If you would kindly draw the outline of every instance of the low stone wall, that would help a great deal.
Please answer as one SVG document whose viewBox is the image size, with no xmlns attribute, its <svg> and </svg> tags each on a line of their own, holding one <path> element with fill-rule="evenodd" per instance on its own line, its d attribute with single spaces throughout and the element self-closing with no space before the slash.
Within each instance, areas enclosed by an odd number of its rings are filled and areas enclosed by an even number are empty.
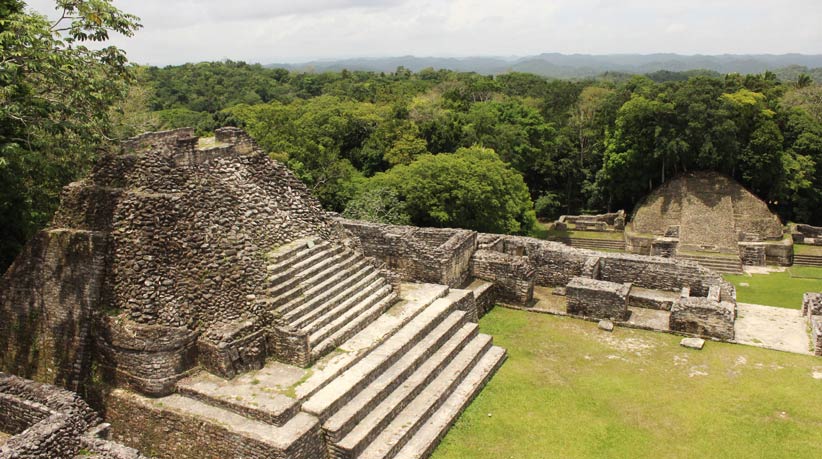
<svg viewBox="0 0 822 459">
<path fill-rule="evenodd" d="M 818 239 L 822 239 L 822 227 L 818 227 L 804 224 L 797 224 L 794 229 L 794 236 L 795 242 L 803 243 L 805 238 Z M 798 233 L 800 240 L 796 241 Z"/>
<path fill-rule="evenodd" d="M 109 394 L 107 419 L 112 425 L 113 435 L 116 441 L 161 458 L 178 459 L 231 458 L 266 459 L 313 459 L 326 457 L 325 445 L 319 423 L 302 437 L 290 445 L 284 446 L 280 438 L 265 438 L 251 434 L 242 435 L 227 425 L 223 425 L 180 412 L 158 402 L 118 389 Z"/>
<path fill-rule="evenodd" d="M 740 242 L 738 245 L 739 251 L 739 255 L 743 265 L 754 266 L 776 265 L 785 266 L 789 266 L 793 264 L 793 243 L 789 240 L 781 241 L 751 242 Z"/>
<path fill-rule="evenodd" d="M 639 307 L 648 309 L 663 310 L 670 311 L 673 305 L 674 301 L 671 297 L 660 292 L 651 290 L 638 292 L 637 289 L 632 289 L 629 293 L 629 307 Z"/>
<path fill-rule="evenodd" d="M 669 324 L 671 331 L 680 332 L 712 338 L 716 338 L 724 340 L 733 340 L 735 335 L 734 326 L 736 311 L 734 303 L 724 301 L 720 302 L 704 297 L 684 297 L 675 302 L 671 309 Z"/>
<path fill-rule="evenodd" d="M 815 315 L 822 315 L 822 293 L 816 293 L 808 292 L 803 295 L 803 299 L 802 314 L 809 317 Z"/>
<path fill-rule="evenodd" d="M 817 356 L 822 356 L 822 315 L 814 315 L 810 317 L 810 324 L 811 328 L 812 340 L 814 348 L 814 354 Z"/>
<path fill-rule="evenodd" d="M 474 290 L 474 292 L 476 307 L 478 318 L 480 318 L 490 311 L 495 305 L 497 301 L 496 285 L 490 282 Z"/>
<path fill-rule="evenodd" d="M 528 258 L 487 250 L 477 250 L 471 260 L 471 276 L 492 282 L 496 285 L 496 292 L 498 300 L 509 301 L 516 303 L 525 304 L 532 301 L 535 277 L 535 271 Z"/>
<path fill-rule="evenodd" d="M 468 280 L 470 261 L 476 247 L 476 232 L 458 229 L 422 228 L 407 226 L 389 225 L 338 218 L 337 220 L 358 239 L 366 256 L 374 258 L 384 263 L 387 268 L 399 274 L 401 280 L 437 283 L 458 288 Z"/>
<path fill-rule="evenodd" d="M 15 435 L 0 447 L 0 457 L 5 458 L 34 459 L 73 459 L 81 446 L 81 438 L 90 427 L 99 423 L 99 418 L 77 394 L 64 390 L 52 385 L 39 383 L 12 375 L 0 373 L 0 430 Z"/>
<path fill-rule="evenodd" d="M 567 310 L 569 314 L 602 319 L 627 320 L 629 315 L 628 306 L 628 296 L 631 288 L 630 284 L 622 284 L 581 277 L 575 277 L 566 285 L 566 295 L 568 302 Z"/>
</svg>

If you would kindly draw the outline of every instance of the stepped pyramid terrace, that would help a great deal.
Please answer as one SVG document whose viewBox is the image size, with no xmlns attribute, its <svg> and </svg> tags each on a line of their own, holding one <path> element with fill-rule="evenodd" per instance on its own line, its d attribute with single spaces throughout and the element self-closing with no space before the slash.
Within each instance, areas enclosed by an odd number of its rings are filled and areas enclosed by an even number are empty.
<svg viewBox="0 0 822 459">
<path fill-rule="evenodd" d="M 107 458 L 428 458 L 453 424 L 507 360 L 509 354 L 478 328 L 478 319 L 496 305 L 729 342 L 759 339 L 762 329 L 744 326 L 734 286 L 714 271 L 691 260 L 573 248 L 558 242 L 456 229 L 386 225 L 343 219 L 326 211 L 287 167 L 269 158 L 241 129 L 222 127 L 212 139 L 199 139 L 190 128 L 136 136 L 101 158 L 87 178 L 66 187 L 51 225 L 33 238 L 0 282 L 0 434 L 0 457 L 74 457 L 81 452 Z M 740 244 L 781 237 L 781 226 L 744 197 L 722 202 L 724 212 L 739 216 L 706 250 L 733 251 Z M 811 293 L 792 332 L 816 343 L 815 353 L 822 354 L 822 301 Z M 680 207 L 680 244 L 690 248 L 693 223 L 683 216 L 699 202 L 675 203 L 650 199 L 651 206 Z M 635 232 L 665 232 L 676 224 L 638 213 L 632 224 Z"/>
</svg>

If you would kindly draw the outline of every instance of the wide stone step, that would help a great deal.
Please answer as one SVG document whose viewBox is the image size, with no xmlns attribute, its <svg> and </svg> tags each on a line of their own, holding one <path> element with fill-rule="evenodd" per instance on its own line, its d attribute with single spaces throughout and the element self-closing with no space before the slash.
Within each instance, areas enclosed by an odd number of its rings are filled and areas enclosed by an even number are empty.
<svg viewBox="0 0 822 459">
<path fill-rule="evenodd" d="M 810 255 L 794 255 L 794 264 L 798 265 L 813 266 L 822 267 L 822 257 L 818 256 Z"/>
<path fill-rule="evenodd" d="M 328 273 L 322 275 L 328 276 L 314 287 L 308 288 L 306 284 L 302 284 L 303 292 L 301 296 L 293 299 L 279 308 L 284 318 L 291 323 L 309 313 L 351 285 L 374 271 L 373 267 L 360 257 L 352 256 L 352 260 L 343 263 L 337 266 L 329 268 Z"/>
<path fill-rule="evenodd" d="M 304 259 L 316 251 L 323 250 L 329 246 L 329 242 L 320 240 L 315 237 L 310 238 L 306 238 L 291 242 L 282 247 L 267 254 L 267 257 L 270 262 L 267 268 L 271 272 L 279 271 Z M 311 247 L 308 246 L 313 243 Z"/>
<path fill-rule="evenodd" d="M 322 440 L 318 437 L 304 440 L 305 436 L 314 436 L 319 428 L 317 419 L 307 413 L 299 412 L 283 426 L 277 426 L 243 416 L 222 408 L 211 405 L 195 399 L 176 394 L 157 399 L 138 396 L 130 393 L 131 397 L 146 405 L 147 409 L 162 409 L 174 412 L 188 421 L 191 425 L 212 424 L 216 430 L 225 430 L 230 435 L 246 437 L 257 443 L 262 443 L 266 445 L 272 457 L 283 457 L 292 447 L 296 442 L 303 442 L 311 445 Z M 242 457 L 242 453 L 238 451 L 238 457 Z"/>
<path fill-rule="evenodd" d="M 335 246 L 330 246 L 325 249 L 312 254 L 312 255 L 296 264 L 290 266 L 287 270 L 272 273 L 266 280 L 267 294 L 274 296 L 294 286 L 298 280 L 302 279 L 326 268 L 332 263 L 339 259 L 342 248 Z"/>
<path fill-rule="evenodd" d="M 478 326 L 474 323 L 466 323 L 466 314 L 461 311 L 455 312 L 422 341 L 330 418 L 323 425 L 327 439 L 360 450 L 364 448 L 366 442 L 375 437 L 423 388 L 427 386 L 454 357 L 459 353 L 468 342 L 477 336 Z"/>
<path fill-rule="evenodd" d="M 456 309 L 456 305 L 446 297 L 435 300 L 412 318 L 391 336 L 347 369 L 334 380 L 334 384 L 325 385 L 304 401 L 303 410 L 313 414 L 324 420 L 346 403 L 364 388 L 369 381 L 375 378 L 396 361 L 403 354 L 434 328 L 446 317 Z"/>
<path fill-rule="evenodd" d="M 339 444 L 331 446 L 331 450 L 339 458 L 381 459 L 392 458 L 422 426 L 444 403 L 492 346 L 492 337 L 480 334 L 466 346 L 460 352 L 423 391 L 390 422 L 361 452 L 352 445 L 346 444 L 345 439 Z"/>
<path fill-rule="evenodd" d="M 376 303 L 368 299 L 360 304 L 373 304 L 369 307 L 356 307 L 327 325 L 322 329 L 330 329 L 334 331 L 325 338 L 318 338 L 328 334 L 319 330 L 308 338 L 311 348 L 312 360 L 316 360 L 334 349 L 339 345 L 366 327 L 397 301 L 397 294 L 391 291 L 388 284 L 373 296 L 380 298 Z"/>
<path fill-rule="evenodd" d="M 438 410 L 434 412 L 396 455 L 396 459 L 421 459 L 429 457 L 435 449 L 448 430 L 506 360 L 507 356 L 505 349 L 493 345 Z"/>
<path fill-rule="evenodd" d="M 280 315 L 290 317 L 294 315 L 290 313 L 296 309 L 301 308 L 305 305 L 307 295 L 306 291 L 314 285 L 313 283 L 320 283 L 334 275 L 341 269 L 346 272 L 348 267 L 353 263 L 357 263 L 357 255 L 337 255 L 340 257 L 335 260 L 336 263 L 329 263 L 324 265 L 322 270 L 314 273 L 312 277 L 308 279 L 304 279 L 299 276 L 293 276 L 287 284 L 293 287 L 282 294 L 277 298 L 283 300 L 275 302 L 276 308 Z"/>
<path fill-rule="evenodd" d="M 330 383 L 395 334 L 415 317 L 427 309 L 434 301 L 447 295 L 450 289 L 446 286 L 433 284 L 411 284 L 405 283 L 400 288 L 401 294 L 401 301 L 393 305 L 387 313 L 383 314 L 357 334 L 340 345 L 342 352 L 323 360 L 313 367 L 313 372 L 305 381 L 295 387 L 295 394 L 299 400 L 306 400 Z"/>
<path fill-rule="evenodd" d="M 249 395 L 238 389 L 237 385 L 233 385 L 230 381 L 204 371 L 202 371 L 194 375 L 183 379 L 176 384 L 177 392 L 185 396 L 213 406 L 225 409 L 246 417 L 278 426 L 283 426 L 299 412 L 300 405 L 297 400 L 275 392 L 262 390 L 256 391 Z M 248 384 L 242 388 L 247 392 Z"/>
<path fill-rule="evenodd" d="M 378 271 L 374 270 L 323 304 L 293 323 L 293 326 L 307 330 L 316 330 L 331 322 L 348 310 L 353 306 L 366 298 L 388 282 L 380 276 Z"/>
</svg>

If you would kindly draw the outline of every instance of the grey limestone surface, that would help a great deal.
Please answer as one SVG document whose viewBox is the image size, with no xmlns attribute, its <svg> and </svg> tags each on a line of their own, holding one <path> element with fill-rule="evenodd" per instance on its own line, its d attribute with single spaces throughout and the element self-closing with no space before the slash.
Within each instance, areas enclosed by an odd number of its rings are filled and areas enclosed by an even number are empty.
<svg viewBox="0 0 822 459">
<path fill-rule="evenodd" d="M 810 354 L 809 347 L 809 339 L 807 318 L 803 316 L 799 310 L 744 303 L 737 303 L 738 315 L 735 325 L 736 331 L 736 341 L 740 343 L 759 347 L 803 354 Z"/>
</svg>

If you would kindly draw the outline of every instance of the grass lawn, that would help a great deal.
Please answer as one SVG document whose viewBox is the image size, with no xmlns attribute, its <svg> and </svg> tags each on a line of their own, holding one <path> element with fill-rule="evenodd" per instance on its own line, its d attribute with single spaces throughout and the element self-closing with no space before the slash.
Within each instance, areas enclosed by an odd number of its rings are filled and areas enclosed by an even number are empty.
<svg viewBox="0 0 822 459">
<path fill-rule="evenodd" d="M 822 246 L 815 246 L 798 244 L 794 244 L 794 254 L 805 255 L 813 255 L 822 256 Z"/>
<path fill-rule="evenodd" d="M 802 267 L 800 268 L 792 268 L 788 271 L 767 274 L 737 275 L 723 275 L 725 279 L 733 283 L 737 288 L 737 301 L 796 309 L 801 309 L 803 293 L 808 292 L 822 292 L 822 268 Z M 792 277 L 791 272 L 801 273 L 801 277 Z M 744 283 L 748 286 L 740 285 Z"/>
<path fill-rule="evenodd" d="M 644 458 L 822 458 L 822 380 L 812 378 L 813 371 L 822 372 L 822 359 L 731 344 L 708 342 L 704 351 L 693 351 L 678 346 L 679 336 L 619 328 L 611 334 L 597 330 L 595 322 L 496 308 L 481 320 L 481 330 L 494 336 L 495 343 L 508 349 L 509 359 L 457 422 L 433 455 L 433 459 Z"/>
</svg>

